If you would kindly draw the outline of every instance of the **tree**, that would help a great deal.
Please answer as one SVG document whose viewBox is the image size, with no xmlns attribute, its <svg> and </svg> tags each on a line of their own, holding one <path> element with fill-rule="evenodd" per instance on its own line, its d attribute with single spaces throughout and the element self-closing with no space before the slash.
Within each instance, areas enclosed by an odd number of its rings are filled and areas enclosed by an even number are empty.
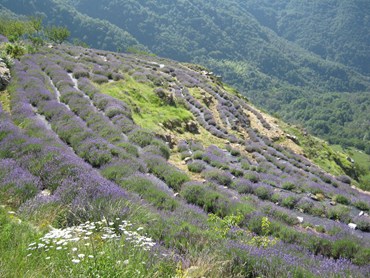
<svg viewBox="0 0 370 278">
<path fill-rule="evenodd" d="M 58 44 L 60 44 L 64 42 L 70 36 L 70 32 L 66 27 L 52 26 L 47 28 L 46 27 L 45 33 L 46 37 L 52 41 Z"/>
</svg>

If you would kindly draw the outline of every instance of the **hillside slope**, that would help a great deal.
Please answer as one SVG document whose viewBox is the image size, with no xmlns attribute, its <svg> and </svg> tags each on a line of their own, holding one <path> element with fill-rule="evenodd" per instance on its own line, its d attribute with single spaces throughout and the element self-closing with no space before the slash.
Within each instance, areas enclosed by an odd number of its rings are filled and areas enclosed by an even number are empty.
<svg viewBox="0 0 370 278">
<path fill-rule="evenodd" d="M 351 170 L 351 163 L 339 155 L 331 154 L 331 170 L 336 172 L 336 177 L 324 171 L 306 157 L 303 141 L 313 140 L 307 135 L 289 135 L 281 128 L 284 124 L 255 108 L 236 91 L 220 82 L 218 78 L 202 67 L 155 57 L 115 53 L 62 45 L 40 49 L 39 53 L 23 56 L 12 68 L 13 80 L 8 90 L 11 104 L 0 111 L 0 186 L 1 194 L 0 223 L 7 229 L 1 229 L 0 259 L 2 276 L 24 275 L 83 276 L 92 275 L 130 277 L 194 277 L 287 276 L 291 273 L 311 277 L 347 276 L 366 277 L 369 272 L 370 229 L 369 208 L 370 196 L 351 186 L 353 181 L 343 174 L 343 169 Z"/>
<path fill-rule="evenodd" d="M 334 143 L 356 147 L 369 152 L 370 127 L 367 120 L 370 82 L 366 67 L 369 55 L 366 8 L 362 9 L 362 2 L 336 1 L 301 3 L 297 1 L 257 1 L 168 1 L 61 1 L 55 0 L 24 2 L 8 1 L 1 1 L 4 6 L 18 13 L 28 15 L 40 13 L 45 16 L 45 23 L 50 24 L 67 25 L 72 31 L 72 35 L 88 43 L 91 47 L 113 50 L 123 50 L 135 48 L 146 49 L 161 56 L 183 61 L 203 64 L 216 73 L 221 75 L 225 81 L 237 88 L 257 105 L 265 109 L 270 113 L 275 113 L 287 121 L 305 126 L 309 131 Z M 339 107 L 341 116 L 332 116 L 333 120 L 327 118 Z M 326 99 L 334 99 L 328 107 Z M 344 108 L 340 108 L 344 102 L 349 102 Z M 316 103 L 306 106 L 301 103 Z M 364 100 L 363 106 L 357 104 Z"/>
</svg>

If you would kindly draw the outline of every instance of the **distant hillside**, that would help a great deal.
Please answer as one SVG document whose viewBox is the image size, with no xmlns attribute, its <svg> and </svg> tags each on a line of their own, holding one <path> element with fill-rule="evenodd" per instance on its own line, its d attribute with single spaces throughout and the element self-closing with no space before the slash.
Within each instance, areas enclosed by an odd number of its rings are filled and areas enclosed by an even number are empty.
<svg viewBox="0 0 370 278">
<path fill-rule="evenodd" d="M 5 0 L 0 2 L 0 8 L 6 8 L 17 14 L 26 15 L 36 15 L 43 18 L 44 24 L 51 25 L 57 25 L 66 26 L 71 32 L 72 39 L 75 38 L 95 48 L 117 50 L 124 51 L 131 47 L 145 50 L 146 48 L 138 43 L 138 41 L 126 31 L 112 24 L 108 21 L 92 18 L 79 12 L 72 6 L 66 4 L 65 1 L 52 0 L 18 1 L 9 1 Z"/>
<path fill-rule="evenodd" d="M 239 1 L 261 24 L 273 30 L 279 35 L 319 55 L 325 59 L 338 62 L 355 68 L 361 72 L 368 75 L 370 74 L 370 31 L 370 6 L 368 0 L 359 0 L 355 1 L 347 0 L 324 1 L 320 0 L 310 1 L 288 0 L 283 1 L 253 0 Z"/>
</svg>

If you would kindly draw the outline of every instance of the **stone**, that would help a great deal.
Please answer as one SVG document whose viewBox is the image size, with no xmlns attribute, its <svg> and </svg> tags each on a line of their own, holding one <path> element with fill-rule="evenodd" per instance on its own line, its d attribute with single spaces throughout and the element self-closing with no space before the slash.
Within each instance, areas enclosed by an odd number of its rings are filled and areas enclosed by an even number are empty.
<svg viewBox="0 0 370 278">
<path fill-rule="evenodd" d="M 330 204 L 330 205 L 335 206 L 336 204 L 336 202 L 335 201 L 331 201 Z"/>
<path fill-rule="evenodd" d="M 312 200 L 319 201 L 319 199 L 316 195 L 310 194 L 309 196 Z"/>
<path fill-rule="evenodd" d="M 351 229 L 355 230 L 357 226 L 357 225 L 353 223 L 349 223 L 348 225 L 350 229 Z"/>
<path fill-rule="evenodd" d="M 286 137 L 294 142 L 294 143 L 299 144 L 299 141 L 297 137 L 293 135 L 287 134 L 286 133 Z"/>
<path fill-rule="evenodd" d="M 303 217 L 297 217 L 297 218 L 299 222 L 299 223 L 303 223 L 304 220 Z"/>
<path fill-rule="evenodd" d="M 364 215 L 364 211 L 362 211 L 359 213 L 359 217 L 360 216 Z"/>
<path fill-rule="evenodd" d="M 188 121 L 185 126 L 186 131 L 193 133 L 193 134 L 198 133 L 199 133 L 199 131 L 197 123 L 194 121 Z"/>
<path fill-rule="evenodd" d="M 0 91 L 5 89 L 6 87 L 10 82 L 11 78 L 10 71 L 5 63 L 1 58 L 0 61 Z"/>
<path fill-rule="evenodd" d="M 192 158 L 190 157 L 186 157 L 184 160 L 185 164 L 186 163 L 192 160 Z"/>
</svg>

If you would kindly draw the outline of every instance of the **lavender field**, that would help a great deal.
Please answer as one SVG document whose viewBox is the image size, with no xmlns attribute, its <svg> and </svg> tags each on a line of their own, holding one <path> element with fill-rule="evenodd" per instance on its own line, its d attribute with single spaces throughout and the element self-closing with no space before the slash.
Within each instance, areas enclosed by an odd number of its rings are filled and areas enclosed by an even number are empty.
<svg viewBox="0 0 370 278">
<path fill-rule="evenodd" d="M 12 71 L 13 80 L 8 88 L 10 104 L 0 108 L 0 248 L 7 251 L 0 255 L 0 277 L 370 277 L 370 194 L 354 187 L 352 179 L 342 173 L 335 176 L 323 170 L 307 158 L 295 138 L 281 129 L 276 120 L 255 108 L 250 102 L 203 68 L 156 57 L 114 53 L 58 44 L 51 48 L 44 47 L 36 54 L 28 54 L 15 61 Z"/>
</svg>

